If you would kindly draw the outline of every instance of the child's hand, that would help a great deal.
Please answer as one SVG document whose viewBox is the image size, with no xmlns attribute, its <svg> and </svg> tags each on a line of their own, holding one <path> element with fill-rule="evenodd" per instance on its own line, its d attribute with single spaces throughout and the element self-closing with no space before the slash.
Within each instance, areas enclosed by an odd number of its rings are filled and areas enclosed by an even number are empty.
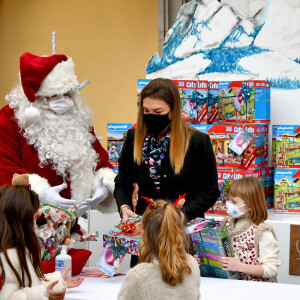
<svg viewBox="0 0 300 300">
<path fill-rule="evenodd" d="M 199 257 L 197 256 L 199 255 L 194 254 L 193 256 L 196 260 L 199 266 L 200 266 L 201 262 Z"/>
<path fill-rule="evenodd" d="M 221 257 L 220 262 L 222 263 L 223 267 L 222 269 L 226 271 L 239 271 L 241 266 L 242 266 L 242 263 L 236 253 L 235 256 L 236 257 Z"/>
<path fill-rule="evenodd" d="M 65 287 L 63 290 L 59 291 L 54 291 L 53 288 L 58 282 L 58 280 L 53 282 L 47 287 L 47 291 L 49 299 L 50 300 L 60 300 L 64 299 L 65 294 L 66 290 Z"/>
<path fill-rule="evenodd" d="M 78 277 L 80 278 L 71 278 L 67 277 L 67 273 L 69 272 L 71 268 L 70 267 L 68 268 L 62 273 L 62 277 L 65 282 L 66 280 L 67 286 L 67 288 L 74 288 L 79 286 L 83 282 L 84 278 Z"/>
</svg>

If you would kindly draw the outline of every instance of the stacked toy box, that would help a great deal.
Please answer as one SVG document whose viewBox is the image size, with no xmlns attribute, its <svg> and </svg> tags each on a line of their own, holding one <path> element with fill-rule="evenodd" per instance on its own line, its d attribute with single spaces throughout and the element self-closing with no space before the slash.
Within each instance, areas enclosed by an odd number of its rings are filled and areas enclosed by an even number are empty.
<svg viewBox="0 0 300 300">
<path fill-rule="evenodd" d="M 275 165 L 274 192 L 274 204 L 275 212 L 292 213 L 290 212 L 299 213 L 300 211 L 300 126 L 296 125 L 277 125 L 273 126 L 272 147 L 272 160 Z"/>
<path fill-rule="evenodd" d="M 238 273 L 230 271 L 225 271 L 222 269 L 222 265 L 219 259 L 224 256 L 233 257 L 234 255 L 233 249 L 228 231 L 226 224 L 224 222 L 216 221 L 212 219 L 196 218 L 187 224 L 186 232 L 191 235 L 191 237 L 196 253 L 201 261 L 200 268 L 201 276 L 207 277 L 228 278 L 233 279 L 237 279 Z"/>
<path fill-rule="evenodd" d="M 112 165 L 113 165 L 115 173 L 117 174 L 118 172 L 118 161 L 126 136 L 128 130 L 135 127 L 133 126 L 136 124 L 130 123 L 108 123 L 107 126 L 107 151 L 109 156 L 109 160 Z"/>
</svg>

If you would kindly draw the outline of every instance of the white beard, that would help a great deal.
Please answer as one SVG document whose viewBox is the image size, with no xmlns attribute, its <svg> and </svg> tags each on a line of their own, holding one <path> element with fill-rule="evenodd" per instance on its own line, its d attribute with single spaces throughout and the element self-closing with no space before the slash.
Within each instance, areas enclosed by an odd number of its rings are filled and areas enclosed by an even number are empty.
<svg viewBox="0 0 300 300">
<path fill-rule="evenodd" d="M 74 105 L 69 111 L 63 114 L 59 115 L 44 107 L 42 101 L 37 101 L 30 103 L 25 96 L 21 86 L 17 86 L 6 98 L 11 108 L 15 109 L 15 116 L 20 127 L 24 131 L 24 135 L 29 145 L 33 145 L 37 149 L 40 162 L 39 166 L 42 167 L 47 164 L 51 163 L 57 174 L 71 181 L 72 199 L 82 202 L 87 198 L 91 196 L 92 184 L 94 176 L 94 171 L 97 165 L 98 156 L 92 145 L 96 138 L 90 133 L 92 127 L 91 122 L 92 111 L 83 103 L 83 100 L 78 93 L 74 93 L 73 97 Z M 25 109 L 31 106 L 31 105 L 39 110 L 41 117 L 41 121 L 36 124 L 32 124 L 28 125 L 24 113 Z"/>
</svg>

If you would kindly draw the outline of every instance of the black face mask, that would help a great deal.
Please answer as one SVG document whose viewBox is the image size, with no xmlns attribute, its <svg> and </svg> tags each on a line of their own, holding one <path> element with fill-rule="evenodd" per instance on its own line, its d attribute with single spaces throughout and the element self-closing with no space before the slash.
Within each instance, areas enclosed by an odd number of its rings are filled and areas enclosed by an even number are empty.
<svg viewBox="0 0 300 300">
<path fill-rule="evenodd" d="M 160 133 L 169 125 L 171 121 L 169 118 L 168 113 L 164 115 L 150 114 L 150 113 L 148 114 L 144 114 L 144 119 L 148 127 L 148 131 L 149 131 L 154 134 L 156 134 Z"/>
</svg>

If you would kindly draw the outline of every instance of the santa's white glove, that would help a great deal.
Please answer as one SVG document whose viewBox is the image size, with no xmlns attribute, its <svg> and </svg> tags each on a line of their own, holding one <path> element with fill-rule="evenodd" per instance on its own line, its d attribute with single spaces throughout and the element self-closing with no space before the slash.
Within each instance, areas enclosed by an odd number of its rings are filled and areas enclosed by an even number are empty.
<svg viewBox="0 0 300 300">
<path fill-rule="evenodd" d="M 48 188 L 44 194 L 41 198 L 41 202 L 49 204 L 54 206 L 59 207 L 63 209 L 68 209 L 70 206 L 78 204 L 76 200 L 68 199 L 61 197 L 59 193 L 61 191 L 67 187 L 67 185 L 68 184 L 64 183 L 63 184 L 49 188 Z"/>
<path fill-rule="evenodd" d="M 98 185 L 92 198 L 89 198 L 87 199 L 77 206 L 77 210 L 76 212 L 78 217 L 80 216 L 90 208 L 95 206 L 99 204 L 105 200 L 108 197 L 109 191 L 105 186 L 103 183 L 103 177 L 100 177 L 99 180 Z"/>
</svg>

